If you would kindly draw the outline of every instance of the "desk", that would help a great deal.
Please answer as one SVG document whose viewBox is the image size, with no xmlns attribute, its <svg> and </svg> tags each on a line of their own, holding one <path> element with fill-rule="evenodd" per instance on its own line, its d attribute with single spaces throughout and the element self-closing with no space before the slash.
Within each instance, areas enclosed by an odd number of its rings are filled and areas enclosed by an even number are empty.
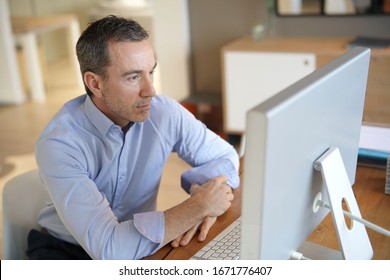
<svg viewBox="0 0 390 280">
<path fill-rule="evenodd" d="M 12 30 L 14 35 L 19 38 L 26 58 L 26 70 L 31 93 L 32 100 L 40 102 L 45 101 L 45 97 L 44 84 L 39 63 L 36 39 L 36 35 L 46 32 L 62 28 L 66 28 L 67 32 L 68 46 L 69 57 L 74 68 L 75 76 L 79 85 L 82 85 L 81 75 L 79 71 L 79 65 L 76 57 L 75 50 L 76 43 L 80 34 L 78 19 L 75 15 L 67 14 L 62 15 L 33 17 L 27 16 L 12 16 L 11 19 Z"/>
<path fill-rule="evenodd" d="M 353 190 L 363 218 L 373 223 L 390 230 L 390 195 L 384 194 L 385 182 L 385 170 L 358 166 L 357 171 L 356 178 Z M 158 260 L 165 259 L 169 260 L 180 259 L 188 259 L 215 236 L 225 228 L 233 221 L 240 216 L 241 194 L 241 187 L 235 191 L 235 198 L 230 209 L 223 215 L 219 217 L 214 227 L 210 230 L 209 235 L 204 243 L 198 242 L 196 238 L 191 241 L 187 247 L 173 248 L 169 245 L 165 246 L 153 255 L 146 258 L 152 260 Z M 334 249 L 338 249 L 338 241 L 330 213 L 312 234 L 308 238 L 309 241 Z M 374 252 L 373 259 L 390 259 L 390 237 L 385 236 L 370 229 L 367 230 Z"/>
</svg>

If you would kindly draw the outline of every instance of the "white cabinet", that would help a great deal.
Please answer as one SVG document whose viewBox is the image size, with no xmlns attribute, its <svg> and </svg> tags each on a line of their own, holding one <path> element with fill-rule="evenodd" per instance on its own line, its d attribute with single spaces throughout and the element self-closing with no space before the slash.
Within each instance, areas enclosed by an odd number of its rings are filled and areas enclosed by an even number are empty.
<svg viewBox="0 0 390 280">
<path fill-rule="evenodd" d="M 222 90 L 224 132 L 228 134 L 242 134 L 245 130 L 245 115 L 247 110 L 257 105 L 279 91 L 316 69 L 326 64 L 348 50 L 348 43 L 355 38 L 343 37 L 269 37 L 257 42 L 246 36 L 236 40 L 222 47 Z M 374 123 L 388 123 L 390 116 L 389 106 L 390 102 L 390 79 L 388 79 L 390 71 L 390 48 L 378 49 L 372 48 L 364 112 L 362 121 Z"/>
<path fill-rule="evenodd" d="M 224 129 L 225 133 L 240 134 L 245 131 L 245 120 L 247 111 L 298 80 L 315 70 L 316 66 L 316 57 L 314 53 L 276 52 L 228 50 L 223 53 L 224 77 L 223 87 L 224 117 Z"/>
</svg>

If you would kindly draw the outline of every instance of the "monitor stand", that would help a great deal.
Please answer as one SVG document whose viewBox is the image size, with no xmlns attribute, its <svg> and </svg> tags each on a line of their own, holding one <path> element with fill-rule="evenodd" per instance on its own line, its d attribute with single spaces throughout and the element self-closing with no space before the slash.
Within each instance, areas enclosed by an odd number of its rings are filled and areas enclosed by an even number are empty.
<svg viewBox="0 0 390 280">
<path fill-rule="evenodd" d="M 321 156 L 314 164 L 314 168 L 321 172 L 325 183 L 329 198 L 331 210 L 336 231 L 340 245 L 341 252 L 314 244 L 305 242 L 301 247 L 301 253 L 310 258 L 317 259 L 358 259 L 362 260 L 367 259 L 371 259 L 373 255 L 373 251 L 365 227 L 362 223 L 351 220 L 349 227 L 343 214 L 342 201 L 346 201 L 348 211 L 357 217 L 362 218 L 355 198 L 352 189 L 340 152 L 338 148 L 331 148 Z"/>
</svg>

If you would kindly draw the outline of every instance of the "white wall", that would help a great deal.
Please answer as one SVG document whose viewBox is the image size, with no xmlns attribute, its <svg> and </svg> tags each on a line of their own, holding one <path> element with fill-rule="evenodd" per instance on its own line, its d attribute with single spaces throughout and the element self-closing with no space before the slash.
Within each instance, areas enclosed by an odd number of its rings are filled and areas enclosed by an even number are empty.
<svg viewBox="0 0 390 280">
<path fill-rule="evenodd" d="M 161 88 L 163 94 L 174 98 L 179 101 L 184 99 L 190 95 L 190 45 L 189 22 L 187 0 L 154 0 L 154 6 L 155 12 L 153 24 L 154 42 L 156 48 L 157 60 L 160 68 Z"/>
</svg>

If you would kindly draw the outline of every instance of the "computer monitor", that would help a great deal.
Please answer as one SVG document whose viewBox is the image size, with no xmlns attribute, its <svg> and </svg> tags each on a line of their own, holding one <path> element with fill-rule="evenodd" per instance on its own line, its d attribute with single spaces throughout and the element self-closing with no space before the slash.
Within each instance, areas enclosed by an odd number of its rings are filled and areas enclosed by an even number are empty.
<svg viewBox="0 0 390 280">
<path fill-rule="evenodd" d="M 370 49 L 357 47 L 348 51 L 247 112 L 245 137 L 246 139 L 243 166 L 243 185 L 241 235 L 241 259 L 290 259 L 292 251 L 298 251 L 310 234 L 330 211 L 325 208 L 316 206 L 314 202 L 320 193 L 324 202 L 331 205 L 333 218 L 336 224 L 342 249 L 339 255 L 325 255 L 326 250 L 314 252 L 315 258 L 352 258 L 363 259 L 372 257 L 372 250 L 364 226 L 355 223 L 354 228 L 344 228 L 345 221 L 341 210 L 342 198 L 348 197 L 347 201 L 353 209 L 352 213 L 359 216 L 351 187 L 355 179 L 359 141 L 370 56 Z M 315 169 L 314 164 L 320 157 L 330 151 L 337 156 L 335 161 L 329 160 L 323 167 L 329 176 Z M 356 244 L 350 241 L 356 233 L 361 240 Z M 344 181 L 348 185 L 346 189 L 336 184 Z M 353 247 L 362 247 L 363 252 L 355 252 Z M 320 163 L 316 169 L 322 169 Z M 328 182 L 332 178 L 336 183 Z"/>
</svg>

